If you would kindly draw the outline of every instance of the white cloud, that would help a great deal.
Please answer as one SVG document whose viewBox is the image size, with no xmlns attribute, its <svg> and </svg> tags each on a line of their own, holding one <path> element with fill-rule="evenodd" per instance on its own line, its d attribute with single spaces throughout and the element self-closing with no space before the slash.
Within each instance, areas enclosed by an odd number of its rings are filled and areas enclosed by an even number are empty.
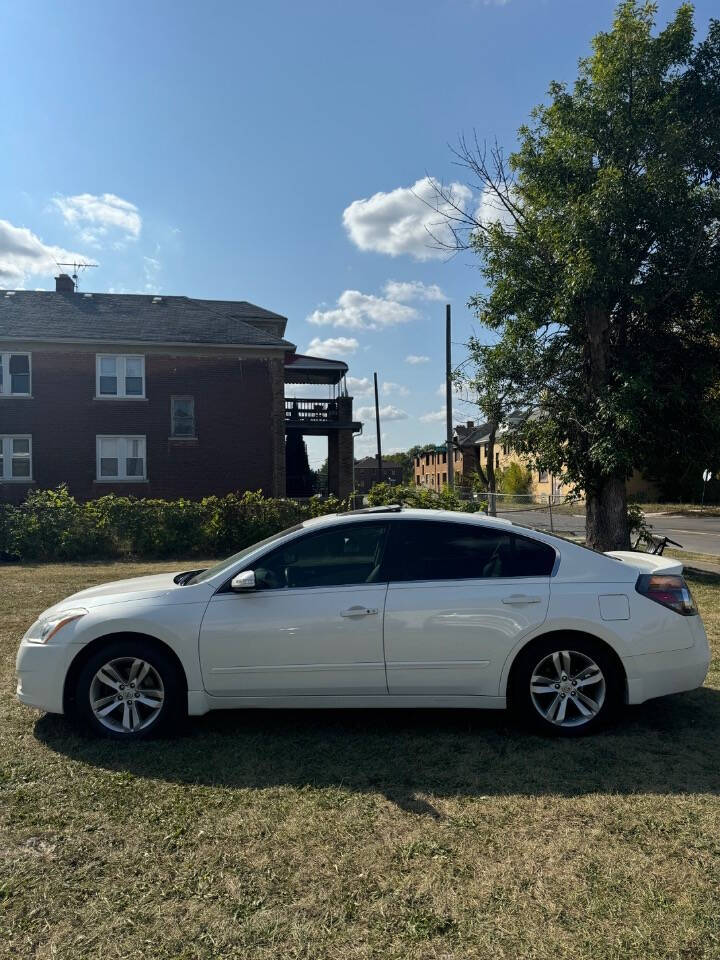
<svg viewBox="0 0 720 960">
<path fill-rule="evenodd" d="M 57 262 L 85 262 L 87 258 L 82 254 L 70 252 L 59 246 L 45 244 L 40 238 L 25 227 L 18 227 L 5 220 L 0 220 L 0 287 L 19 288 L 24 286 L 27 279 L 32 276 L 54 276 L 58 271 Z"/>
<path fill-rule="evenodd" d="M 488 226 L 493 223 L 499 222 L 506 230 L 510 230 L 516 225 L 512 215 L 504 205 L 499 197 L 493 191 L 485 190 L 482 194 L 480 201 L 473 215 L 475 220 Z M 513 199 L 512 192 L 511 199 Z"/>
<path fill-rule="evenodd" d="M 341 357 L 355 352 L 359 346 L 357 339 L 341 337 L 323 339 L 316 337 L 310 343 L 308 347 L 304 352 L 308 355 L 322 357 Z"/>
<path fill-rule="evenodd" d="M 315 310 L 306 320 L 313 325 L 328 325 L 345 328 L 373 330 L 410 322 L 418 317 L 418 312 L 414 307 L 389 299 L 367 294 L 354 290 L 345 290 L 338 299 L 336 307 L 325 311 Z"/>
<path fill-rule="evenodd" d="M 438 284 L 425 285 L 422 281 L 399 281 L 389 280 L 383 288 L 384 296 L 363 293 L 356 290 L 346 290 L 339 296 L 335 307 L 328 309 L 317 309 L 306 318 L 308 323 L 318 326 L 328 325 L 342 328 L 376 330 L 410 322 L 418 318 L 420 314 L 417 308 L 410 305 L 410 301 L 435 301 L 447 299 Z"/>
<path fill-rule="evenodd" d="M 85 242 L 99 245 L 101 239 L 105 237 L 110 230 L 119 231 L 127 238 L 136 239 L 140 234 L 142 227 L 142 220 L 138 208 L 132 203 L 108 192 L 99 196 L 86 193 L 72 196 L 60 196 L 53 198 L 53 203 L 60 211 L 66 223 L 77 229 Z"/>
<path fill-rule="evenodd" d="M 423 355 L 410 354 L 405 357 L 405 362 L 411 365 L 417 365 L 426 363 L 430 361 L 430 357 Z"/>
<path fill-rule="evenodd" d="M 463 392 L 463 388 L 456 383 L 452 383 L 452 394 L 457 399 L 465 399 Z M 436 391 L 436 396 L 444 399 L 446 395 L 446 386 L 444 381 L 438 387 Z"/>
<path fill-rule="evenodd" d="M 144 256 L 145 291 L 149 293 L 160 293 L 160 288 L 158 285 L 158 275 L 162 268 L 162 264 L 158 259 L 148 256 Z"/>
<path fill-rule="evenodd" d="M 444 404 L 437 410 L 431 411 L 422 415 L 418 419 L 422 422 L 428 423 L 439 422 L 445 422 L 446 418 L 446 407 Z M 453 422 L 459 422 L 464 423 L 466 418 L 462 412 L 454 408 L 453 409 L 452 414 L 453 418 Z"/>
<path fill-rule="evenodd" d="M 446 417 L 445 407 L 444 406 L 438 410 L 430 412 L 420 416 L 419 419 L 422 422 L 444 422 Z"/>
<path fill-rule="evenodd" d="M 386 395 L 390 395 L 395 394 L 404 397 L 408 396 L 410 392 L 406 386 L 391 381 L 387 381 L 382 384 L 381 392 Z"/>
<path fill-rule="evenodd" d="M 395 421 L 408 419 L 408 413 L 388 403 L 386 406 L 381 406 L 379 411 L 381 422 Z M 357 411 L 357 415 L 360 420 L 375 420 L 375 405 L 360 407 Z"/>
<path fill-rule="evenodd" d="M 401 302 L 407 302 L 415 300 L 442 301 L 447 299 L 446 295 L 437 284 L 426 285 L 421 281 L 398 281 L 390 280 L 385 284 L 384 293 L 389 299 Z"/>
<path fill-rule="evenodd" d="M 368 198 L 354 201 L 343 211 L 343 223 L 350 239 L 360 250 L 384 253 L 392 256 L 407 255 L 422 261 L 446 256 L 446 252 L 436 249 L 434 237 L 444 242 L 453 243 L 444 215 L 452 210 L 447 203 L 438 201 L 433 178 L 424 177 L 410 187 L 400 187 L 388 192 L 379 192 Z M 473 195 L 471 190 L 463 184 L 455 182 L 449 185 L 453 200 L 463 211 L 469 204 Z"/>
<path fill-rule="evenodd" d="M 371 393 L 374 389 L 373 384 L 368 377 L 359 378 L 352 376 L 347 376 L 346 381 L 348 389 L 353 396 L 358 396 Z"/>
</svg>

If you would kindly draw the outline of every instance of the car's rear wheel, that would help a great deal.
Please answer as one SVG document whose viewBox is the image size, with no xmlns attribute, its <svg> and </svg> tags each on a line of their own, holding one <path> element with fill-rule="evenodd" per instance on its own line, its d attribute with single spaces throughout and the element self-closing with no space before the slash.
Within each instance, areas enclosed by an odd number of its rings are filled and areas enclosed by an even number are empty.
<svg viewBox="0 0 720 960">
<path fill-rule="evenodd" d="M 568 635 L 554 637 L 547 641 L 534 644 L 522 654 L 514 669 L 510 701 L 516 713 L 528 724 L 540 732 L 563 736 L 576 736 L 590 733 L 606 723 L 615 713 L 622 700 L 622 676 L 612 657 L 601 645 L 583 637 Z"/>
<path fill-rule="evenodd" d="M 74 702 L 76 716 L 82 725 L 96 735 L 125 740 L 136 740 L 171 732 L 183 716 L 183 688 L 177 667 L 170 657 L 160 649 L 140 641 L 129 639 L 113 641 L 102 647 L 87 660 L 79 672 L 76 680 Z"/>
</svg>

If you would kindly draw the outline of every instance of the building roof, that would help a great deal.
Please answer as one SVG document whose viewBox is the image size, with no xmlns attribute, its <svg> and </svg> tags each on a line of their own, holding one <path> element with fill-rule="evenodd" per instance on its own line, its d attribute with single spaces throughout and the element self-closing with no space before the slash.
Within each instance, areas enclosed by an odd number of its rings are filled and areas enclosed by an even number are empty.
<svg viewBox="0 0 720 960">
<path fill-rule="evenodd" d="M 469 428 L 467 424 L 456 425 L 454 429 L 455 438 L 459 446 L 476 446 L 488 442 L 490 437 L 490 422 L 480 423 Z M 519 410 L 513 410 L 507 417 L 496 436 L 496 442 L 502 443 L 509 430 L 523 420 L 525 415 Z"/>
<path fill-rule="evenodd" d="M 348 366 L 344 361 L 305 355 L 295 353 L 287 359 L 285 365 L 285 382 L 289 384 L 338 384 L 348 371 Z"/>
<path fill-rule="evenodd" d="M 200 344 L 294 350 L 294 344 L 252 324 L 251 319 L 285 319 L 247 302 L 197 300 L 182 296 L 161 296 L 128 294 L 66 293 L 38 291 L 7 291 L 0 294 L 0 339 L 76 342 L 80 341 L 128 343 Z"/>
</svg>

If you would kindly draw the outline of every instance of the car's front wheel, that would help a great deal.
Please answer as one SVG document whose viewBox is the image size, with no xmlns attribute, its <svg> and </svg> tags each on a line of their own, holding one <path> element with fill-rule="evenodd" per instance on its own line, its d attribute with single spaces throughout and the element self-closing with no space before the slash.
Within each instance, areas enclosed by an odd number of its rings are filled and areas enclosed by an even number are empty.
<svg viewBox="0 0 720 960">
<path fill-rule="evenodd" d="M 139 739 L 169 732 L 182 716 L 183 689 L 177 667 L 170 657 L 160 649 L 135 639 L 113 641 L 101 647 L 84 663 L 76 678 L 74 704 L 76 717 L 81 725 L 98 735 L 124 740 Z"/>
<path fill-rule="evenodd" d="M 556 735 L 575 736 L 590 733 L 608 721 L 616 711 L 622 700 L 622 676 L 611 656 L 602 646 L 588 638 L 569 635 L 556 637 L 533 645 L 522 654 L 514 670 L 510 694 L 511 706 L 524 721 L 538 731 Z"/>
</svg>

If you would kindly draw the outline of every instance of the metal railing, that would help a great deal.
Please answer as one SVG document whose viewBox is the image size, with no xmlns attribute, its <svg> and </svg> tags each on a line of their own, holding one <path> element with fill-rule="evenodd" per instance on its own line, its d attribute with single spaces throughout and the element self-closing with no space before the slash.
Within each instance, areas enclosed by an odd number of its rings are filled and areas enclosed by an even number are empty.
<svg viewBox="0 0 720 960">
<path fill-rule="evenodd" d="M 337 400 L 331 399 L 327 400 L 317 399 L 285 398 L 285 421 L 305 423 L 316 423 L 335 422 L 339 420 L 339 410 Z"/>
</svg>

